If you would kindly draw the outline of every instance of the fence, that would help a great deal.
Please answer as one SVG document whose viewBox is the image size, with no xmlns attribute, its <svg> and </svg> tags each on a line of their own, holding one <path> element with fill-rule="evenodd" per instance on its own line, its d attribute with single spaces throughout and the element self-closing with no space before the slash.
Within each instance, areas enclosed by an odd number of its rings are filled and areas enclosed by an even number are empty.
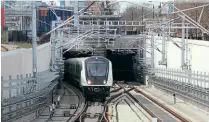
<svg viewBox="0 0 209 122">
<path fill-rule="evenodd" d="M 207 72 L 191 71 L 186 71 L 185 69 L 185 71 L 181 69 L 160 68 L 155 68 L 154 73 L 155 71 L 155 76 L 163 78 L 177 81 L 182 83 L 186 83 L 197 87 L 208 88 L 209 88 L 209 73 Z"/>
<path fill-rule="evenodd" d="M 161 89 L 165 90 L 173 94 L 175 94 L 186 101 L 196 105 L 202 108 L 207 111 L 209 111 L 209 73 L 204 72 L 192 71 L 184 71 L 180 69 L 169 69 L 161 68 L 157 68 L 153 70 L 149 70 L 150 80 L 151 78 L 150 83 Z M 155 74 L 152 74 L 151 76 L 151 72 Z"/>
<path fill-rule="evenodd" d="M 12 98 L 8 101 L 11 101 L 7 103 L 4 101 L 6 103 L 3 103 L 1 111 L 2 113 L 2 121 L 9 121 L 16 120 L 20 118 L 24 117 L 24 119 L 33 119 L 37 117 L 42 110 L 52 99 L 51 99 L 54 95 L 56 93 L 56 89 L 55 88 L 58 82 L 53 82 L 45 89 L 37 93 L 28 94 L 27 96 L 22 96 L 15 99 L 16 98 Z"/>
<path fill-rule="evenodd" d="M 2 80 L 2 102 L 1 100 L 2 106 L 2 110 L 1 108 L 2 116 L 2 120 L 5 121 L 11 121 L 22 117 L 29 116 L 28 118 L 31 119 L 30 114 L 31 114 L 32 118 L 36 117 L 41 110 L 49 103 L 51 99 L 53 94 L 55 94 L 56 87 L 58 83 L 58 73 L 56 76 L 56 72 L 52 72 L 47 71 L 39 73 L 38 74 L 38 78 L 36 79 L 32 78 L 31 75 L 26 75 L 26 78 L 23 78 L 23 75 L 17 76 L 17 79 L 12 79 L 11 75 L 9 80 Z"/>
<path fill-rule="evenodd" d="M 2 78 L 1 85 L 2 86 L 1 91 L 2 89 L 1 93 L 2 99 L 7 99 L 13 97 L 15 97 L 21 95 L 27 94 L 34 91 L 38 91 L 43 89 L 49 85 L 52 80 L 56 77 L 55 73 L 50 72 L 48 71 L 44 71 L 46 72 L 38 73 L 38 78 L 36 79 L 31 77 L 31 74 L 26 74 L 25 79 L 23 75 L 17 75 L 17 77 L 15 78 L 9 77 L 9 80 L 4 80 L 3 76 Z"/>
</svg>

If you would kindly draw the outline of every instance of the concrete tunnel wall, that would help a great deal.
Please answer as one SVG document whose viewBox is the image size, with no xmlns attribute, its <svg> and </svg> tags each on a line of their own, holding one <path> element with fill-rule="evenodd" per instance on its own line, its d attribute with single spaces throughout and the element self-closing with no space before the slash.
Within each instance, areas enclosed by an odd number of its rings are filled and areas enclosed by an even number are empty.
<svg viewBox="0 0 209 122">
<path fill-rule="evenodd" d="M 3 79 L 8 80 L 10 74 L 12 77 L 12 79 L 16 79 L 17 77 L 17 75 L 21 75 L 22 74 L 24 78 L 26 74 L 32 74 L 32 48 L 28 49 L 19 49 L 1 53 L 1 76 L 3 76 Z M 49 68 L 51 56 L 50 49 L 51 51 L 51 43 L 47 43 L 37 47 L 37 72 L 40 72 L 48 70 Z"/>
</svg>

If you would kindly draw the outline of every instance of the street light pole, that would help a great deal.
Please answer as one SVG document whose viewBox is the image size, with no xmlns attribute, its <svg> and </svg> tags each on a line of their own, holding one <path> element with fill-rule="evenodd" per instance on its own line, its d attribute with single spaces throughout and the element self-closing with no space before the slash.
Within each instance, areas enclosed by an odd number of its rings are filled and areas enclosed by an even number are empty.
<svg viewBox="0 0 209 122">
<path fill-rule="evenodd" d="M 132 22 L 133 20 L 133 7 L 132 9 Z M 133 25 L 132 27 L 132 32 L 133 30 Z"/>
<path fill-rule="evenodd" d="M 153 21 L 154 19 L 154 3 L 153 5 Z"/>
<path fill-rule="evenodd" d="M 160 15 L 159 16 L 161 17 L 162 10 L 161 5 L 161 1 L 160 4 Z"/>
<path fill-rule="evenodd" d="M 153 21 L 154 19 L 154 4 L 152 4 L 153 6 Z M 151 3 L 152 3 L 152 1 L 148 1 Z"/>
<path fill-rule="evenodd" d="M 33 4 L 32 13 L 32 52 L 33 66 L 33 77 L 36 78 L 37 78 L 37 56 L 36 51 L 37 43 L 37 39 L 36 24 L 36 1 L 33 1 L 32 6 Z"/>
<path fill-rule="evenodd" d="M 197 28 L 196 29 L 196 39 L 198 39 Z M 197 8 L 196 10 L 196 23 L 197 21 Z M 197 2 L 195 0 L 195 7 L 197 7 Z"/>
<path fill-rule="evenodd" d="M 143 6 L 142 7 L 142 24 L 143 22 L 143 17 L 144 13 Z M 142 25 L 142 33 L 144 33 L 144 27 Z"/>
</svg>

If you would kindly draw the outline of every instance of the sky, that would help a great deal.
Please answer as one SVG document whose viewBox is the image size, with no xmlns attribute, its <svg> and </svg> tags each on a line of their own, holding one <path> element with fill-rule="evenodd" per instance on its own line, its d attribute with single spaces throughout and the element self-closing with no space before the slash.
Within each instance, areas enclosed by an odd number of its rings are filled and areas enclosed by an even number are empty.
<svg viewBox="0 0 209 122">
<path fill-rule="evenodd" d="M 124 9 L 128 6 L 134 5 L 132 3 L 134 3 L 137 5 L 138 3 L 138 5 L 144 3 L 148 3 L 156 5 L 155 6 L 160 4 L 160 2 L 166 2 L 171 0 L 124 0 L 130 2 L 132 2 L 130 3 L 124 2 L 120 2 L 120 9 L 121 11 L 126 10 Z M 116 0 L 119 1 L 125 1 L 123 0 Z M 151 1 L 153 2 L 148 2 Z"/>
<path fill-rule="evenodd" d="M 127 6 L 134 5 L 132 3 L 137 4 L 144 3 L 148 3 L 152 4 L 159 5 L 160 2 L 172 1 L 170 0 L 116 0 L 121 2 L 120 3 L 121 10 L 124 10 Z M 56 3 L 59 7 L 60 3 L 60 0 L 54 0 L 52 1 L 57 2 Z M 52 0 L 41 0 L 44 2 L 50 3 L 51 2 L 48 2 Z M 123 2 L 123 1 L 127 1 L 127 2 Z M 150 2 L 148 1 L 152 1 L 152 3 Z M 126 3 L 128 2 L 132 2 L 130 3 Z M 75 1 L 77 0 L 73 0 Z"/>
</svg>

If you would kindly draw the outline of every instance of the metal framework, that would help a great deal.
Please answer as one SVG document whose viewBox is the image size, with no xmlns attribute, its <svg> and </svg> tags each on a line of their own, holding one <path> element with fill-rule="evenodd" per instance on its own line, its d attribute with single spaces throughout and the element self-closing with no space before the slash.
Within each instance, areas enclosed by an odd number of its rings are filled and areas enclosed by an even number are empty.
<svg viewBox="0 0 209 122">
<path fill-rule="evenodd" d="M 193 20 L 187 15 L 182 11 L 192 10 L 192 8 L 185 10 L 181 10 L 173 6 L 177 11 L 173 13 L 178 13 L 178 18 L 172 19 L 170 18 L 172 13 L 167 16 L 167 19 L 161 18 L 157 18 L 153 21 L 151 20 L 147 21 L 147 25 L 144 27 L 147 27 L 148 33 L 146 40 L 146 47 L 149 47 L 145 50 L 151 50 L 150 56 L 141 58 L 136 62 L 137 64 L 146 63 L 143 66 L 143 70 L 146 75 L 150 76 L 149 83 L 157 87 L 170 93 L 175 94 L 183 99 L 196 105 L 202 108 L 207 111 L 209 111 L 208 101 L 209 97 L 208 95 L 209 81 L 209 77 L 208 79 L 209 74 L 206 72 L 196 72 L 192 71 L 191 66 L 189 54 L 189 49 L 188 45 L 192 43 L 188 43 L 188 35 L 189 29 L 194 29 L 194 28 L 198 29 L 204 33 L 209 34 L 207 29 L 200 25 L 199 21 L 197 22 Z M 181 51 L 181 69 L 171 69 L 167 68 L 167 44 L 169 41 L 176 45 Z M 155 54 L 155 50 L 156 50 L 162 53 L 162 59 L 158 64 L 165 65 L 165 68 L 157 68 L 155 65 L 155 60 L 154 56 Z M 170 36 L 177 28 L 182 30 L 181 42 L 175 42 Z M 204 7 L 209 6 L 206 4 L 202 6 L 202 10 L 200 16 L 198 20 L 201 20 L 202 14 L 204 10 Z M 175 19 L 181 20 L 181 23 L 175 23 Z M 161 46 L 162 50 L 157 50 L 157 46 Z M 156 43 L 159 39 L 162 40 L 160 43 Z M 140 71 L 141 69 L 139 66 L 136 70 Z M 200 7 L 195 7 L 198 8 Z M 158 36 L 159 33 L 159 38 Z"/>
<path fill-rule="evenodd" d="M 30 21 L 31 21 L 32 17 L 32 2 L 30 1 L 17 1 L 19 2 L 13 1 L 1 1 L 4 6 L 5 10 L 5 25 L 9 26 L 8 27 L 9 32 L 10 31 L 15 30 L 32 30 L 31 24 L 27 25 L 28 24 L 24 24 L 26 23 Z"/>
<path fill-rule="evenodd" d="M 106 15 L 106 12 L 94 13 L 91 15 L 83 15 L 84 10 L 75 9 L 75 15 L 63 22 L 64 21 L 59 20 L 52 22 L 52 30 L 45 35 L 51 34 L 50 40 L 51 42 L 51 69 L 54 71 L 59 71 L 62 76 L 63 69 L 63 54 L 67 51 L 87 49 L 98 55 L 104 55 L 106 49 L 122 51 L 128 51 L 137 50 L 138 54 L 134 59 L 134 69 L 138 77 L 142 75 L 138 73 L 143 73 L 151 78 L 150 83 L 161 88 L 173 93 L 177 93 L 185 98 L 191 97 L 190 100 L 208 108 L 208 88 L 209 82 L 208 73 L 192 72 L 189 55 L 188 41 L 184 39 L 188 37 L 188 30 L 194 28 L 200 29 L 204 33 L 209 34 L 209 31 L 203 27 L 197 22 L 193 20 L 183 12 L 188 10 L 192 10 L 193 8 L 185 10 L 180 10 L 174 6 L 177 11 L 172 13 L 178 13 L 179 18 L 171 19 L 171 13 L 167 13 L 167 18 L 158 17 L 154 19 L 144 19 L 144 21 L 119 21 L 120 16 Z M 157 51 L 162 54 L 162 59 L 159 63 L 164 66 L 167 66 L 167 44 L 169 41 L 176 45 L 181 51 L 181 66 L 182 70 L 166 69 L 158 69 L 155 65 L 155 52 Z M 8 106 L 3 103 L 3 120 L 8 120 L 12 119 L 13 114 L 17 115 L 16 112 L 22 112 L 22 109 L 27 109 L 30 108 L 31 102 L 24 108 L 23 103 L 19 104 L 17 102 Z M 143 27 L 147 31 L 135 37 L 131 37 L 126 39 L 119 33 L 121 27 Z M 27 86 L 27 92 L 18 92 L 18 95 L 23 95 L 25 99 L 22 100 L 27 102 L 25 93 L 30 93 L 32 92 L 37 95 L 34 91 L 36 90 L 32 81 L 26 85 L 27 84 L 21 83 L 28 80 L 17 79 L 18 83 L 15 87 L 15 92 Z M 180 43 L 175 42 L 170 35 L 174 33 L 175 29 L 182 29 L 182 42 Z M 2 102 L 13 101 L 14 99 L 11 94 L 13 87 L 11 80 L 9 83 L 9 87 L 4 87 L 2 93 L 8 92 L 9 96 Z M 22 107 L 21 111 L 12 111 L 11 106 Z M 29 100 L 35 100 L 31 104 L 35 106 L 39 105 L 36 98 L 32 98 Z M 175 23 L 174 19 L 180 19 L 182 23 Z M 2 87 L 3 86 L 8 85 L 8 81 L 3 81 Z M 204 9 L 208 4 L 204 5 L 201 13 L 203 13 Z M 48 92 L 39 92 L 47 95 Z M 202 14 L 200 14 L 199 20 L 201 20 Z M 147 81 L 146 77 L 142 78 Z M 29 97 L 34 95 L 28 94 Z M 167 4 L 171 5 L 174 3 L 169 3 Z M 66 51 L 62 50 L 66 48 Z"/>
<path fill-rule="evenodd" d="M 17 79 L 12 79 L 11 75 L 10 77 L 10 81 L 2 79 L 2 83 L 1 81 L 2 86 L 1 90 L 2 96 L 2 102 L 1 100 L 2 108 L 1 110 L 2 114 L 2 121 L 13 121 L 21 118 L 30 114 L 36 113 L 34 117 L 29 118 L 32 120 L 39 115 L 39 114 L 45 106 L 50 103 L 52 99 L 52 91 L 54 95 L 56 92 L 56 85 L 58 84 L 57 79 L 58 75 L 54 75 L 57 73 L 45 72 L 41 72 L 43 73 L 38 73 L 38 79 L 32 78 L 30 74 L 29 77 L 26 73 L 26 77 L 23 77 L 23 75 L 17 76 Z M 51 82 L 48 81 L 53 81 Z"/>
<path fill-rule="evenodd" d="M 155 68 L 155 75 L 151 77 L 151 81 L 150 84 L 154 85 L 159 88 L 166 91 L 177 95 L 186 101 L 198 106 L 207 111 L 209 111 L 209 73 L 205 72 L 192 71 L 192 72 L 179 69 L 171 69 Z"/>
<path fill-rule="evenodd" d="M 165 4 L 171 5 L 178 11 L 172 12 L 178 14 L 178 18 L 172 19 L 171 18 L 172 13 L 168 13 L 167 16 L 159 17 L 152 19 L 146 19 L 143 21 L 129 21 L 131 22 L 123 21 L 114 21 L 104 20 L 100 21 L 90 20 L 80 20 L 77 26 L 73 26 L 73 21 L 70 22 L 67 27 L 64 27 L 61 33 L 66 33 L 63 38 L 66 45 L 71 45 L 65 47 L 69 50 L 73 49 L 87 49 L 85 48 L 95 50 L 99 52 L 98 47 L 101 48 L 100 46 L 95 47 L 92 45 L 107 45 L 103 48 L 113 50 L 122 51 L 126 50 L 127 51 L 137 50 L 138 52 L 134 59 L 134 64 L 135 74 L 138 76 L 146 75 L 144 76 L 150 76 L 149 83 L 153 84 L 157 87 L 176 94 L 182 98 L 188 100 L 193 103 L 206 107 L 206 110 L 209 110 L 208 107 L 208 87 L 209 81 L 208 77 L 208 73 L 201 74 L 192 71 L 191 66 L 189 54 L 189 49 L 188 45 L 193 43 L 188 43 L 188 35 L 189 29 L 199 29 L 204 33 L 208 34 L 209 31 L 200 25 L 198 22 L 200 22 L 204 8 L 207 4 L 200 7 L 203 7 L 200 16 L 197 22 L 193 20 L 187 15 L 183 12 L 190 10 L 198 8 L 198 7 L 185 10 L 180 10 L 173 5 L 174 3 L 169 2 Z M 171 69 L 167 69 L 167 43 L 171 42 L 178 47 L 181 51 L 181 70 Z M 112 36 L 108 38 L 107 35 L 110 34 L 112 27 L 115 31 L 121 27 L 127 27 L 125 26 L 134 27 L 142 27 L 146 29 L 145 33 L 141 35 L 136 35 L 139 37 L 135 40 L 133 36 L 129 41 L 121 41 L 123 40 L 122 36 L 112 33 Z M 155 55 L 156 50 L 162 54 L 162 59 L 158 64 L 164 65 L 166 69 L 160 69 L 156 68 L 155 63 Z M 176 29 L 182 29 L 182 41 L 178 42 L 174 41 L 170 35 L 174 33 Z M 138 80 L 142 80 L 147 81 L 147 77 L 138 77 Z M 90 17 L 95 17 L 95 14 L 91 15 L 85 15 L 84 19 L 85 18 Z M 102 30 L 106 36 L 98 35 Z M 110 38 L 114 39 L 113 40 L 110 46 L 109 43 Z M 102 18 L 102 15 L 97 14 L 97 18 Z M 180 20 L 182 21 L 176 24 L 175 20 Z M 89 40 L 94 40 L 93 43 L 89 43 Z M 118 43 L 117 39 L 120 40 Z M 159 44 L 159 39 L 161 41 Z"/>
</svg>

